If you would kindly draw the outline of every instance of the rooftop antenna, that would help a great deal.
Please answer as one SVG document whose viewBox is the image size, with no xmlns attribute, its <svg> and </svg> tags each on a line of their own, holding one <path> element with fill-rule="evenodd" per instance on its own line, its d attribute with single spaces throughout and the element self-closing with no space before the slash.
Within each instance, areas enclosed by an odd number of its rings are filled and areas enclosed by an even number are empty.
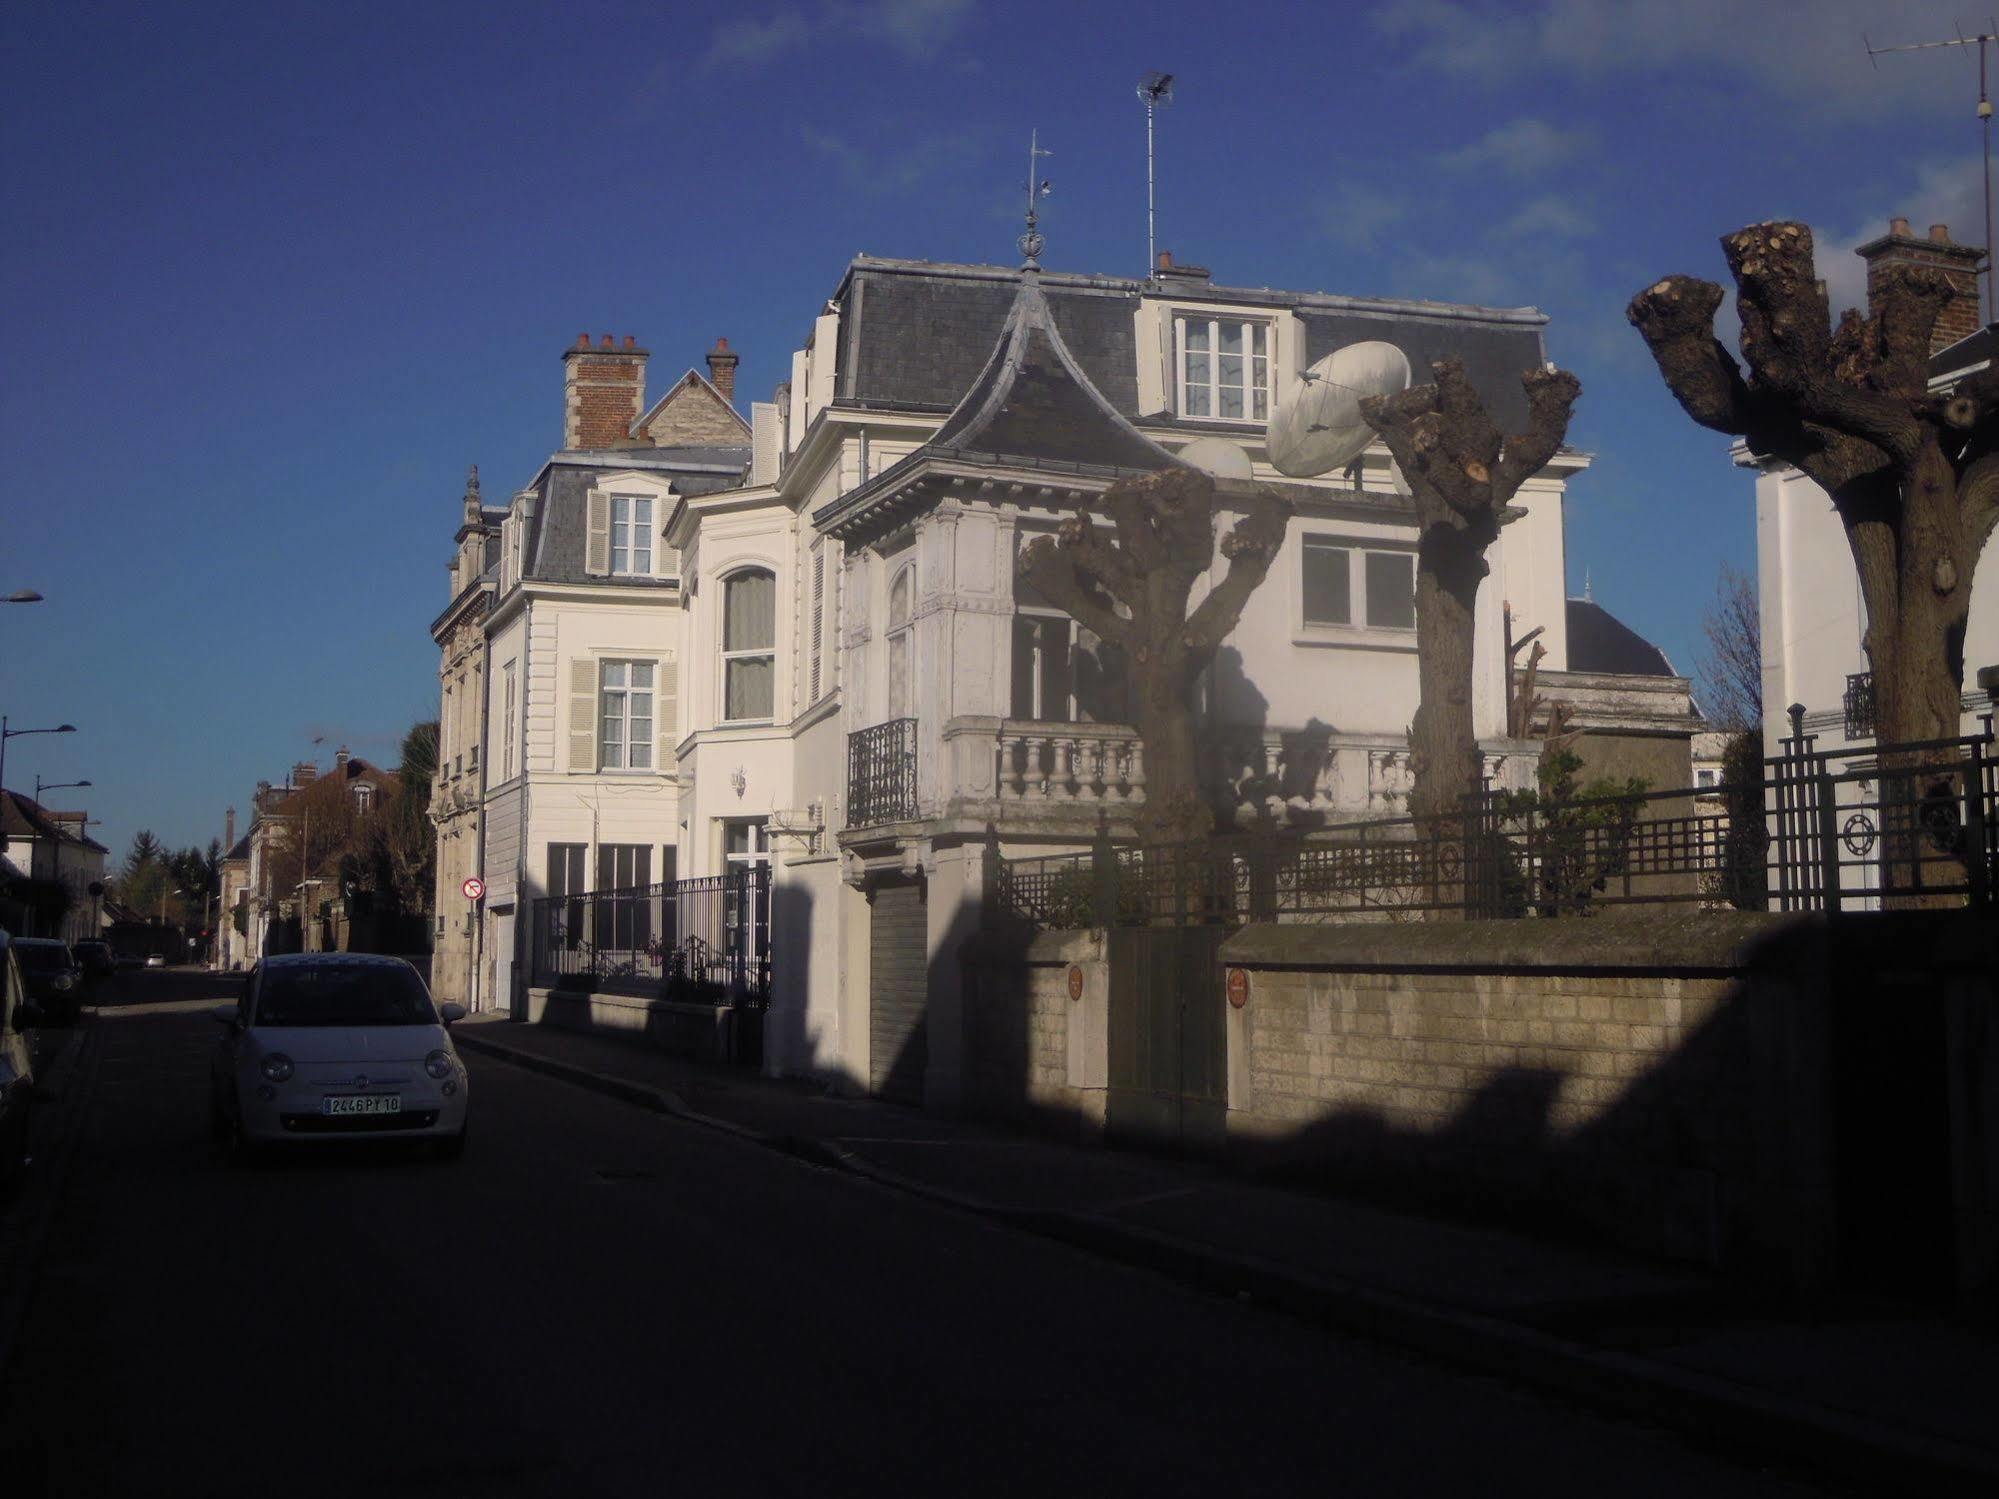
<svg viewBox="0 0 1999 1499">
<path fill-rule="evenodd" d="M 1878 57 L 1887 54 L 1972 46 L 1977 46 L 1979 63 L 1979 96 L 1976 111 L 1983 133 L 1985 243 L 1985 313 L 1988 321 L 1999 317 L 1999 302 L 1995 301 L 1993 285 L 1993 225 L 1991 129 L 1994 111 L 1988 88 L 1988 46 L 1999 41 L 1999 24 L 1988 18 L 1988 30 L 1973 36 L 1964 36 L 1961 26 L 1955 38 L 1878 48 L 1874 47 L 1863 32 L 1863 43 L 1874 66 L 1878 69 Z"/>
<path fill-rule="evenodd" d="M 1138 96 L 1145 105 L 1146 115 L 1148 234 L 1146 272 L 1148 279 L 1156 273 L 1154 200 L 1154 110 L 1171 103 L 1173 75 L 1156 71 L 1147 72 L 1137 89 Z"/>
<path fill-rule="evenodd" d="M 1050 182 L 1046 179 L 1037 180 L 1039 158 L 1052 156 L 1052 151 L 1038 148 L 1038 128 L 1031 132 L 1029 167 L 1026 183 L 1025 232 L 1016 241 L 1024 257 L 1023 269 L 1039 269 L 1038 258 L 1045 244 L 1045 238 L 1038 232 L 1036 203 L 1038 199 L 1049 195 L 1052 190 Z"/>
</svg>

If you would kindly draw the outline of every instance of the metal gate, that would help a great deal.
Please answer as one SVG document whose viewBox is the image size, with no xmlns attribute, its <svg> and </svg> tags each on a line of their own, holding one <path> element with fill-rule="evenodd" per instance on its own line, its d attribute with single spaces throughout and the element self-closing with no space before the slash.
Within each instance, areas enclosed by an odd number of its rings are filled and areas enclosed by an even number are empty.
<svg viewBox="0 0 1999 1499">
<path fill-rule="evenodd" d="M 1219 926 L 1114 928 L 1108 932 L 1109 1002 L 1107 1132 L 1115 1138 L 1181 1148 L 1219 1144 L 1224 1133 L 1226 1108 L 1226 1028 L 1217 951 L 1228 930 Z"/>
<path fill-rule="evenodd" d="M 870 1092 L 886 1100 L 918 1105 L 923 1104 L 927 1058 L 927 919 L 923 885 L 917 881 L 880 883 L 871 891 L 870 956 Z"/>
</svg>

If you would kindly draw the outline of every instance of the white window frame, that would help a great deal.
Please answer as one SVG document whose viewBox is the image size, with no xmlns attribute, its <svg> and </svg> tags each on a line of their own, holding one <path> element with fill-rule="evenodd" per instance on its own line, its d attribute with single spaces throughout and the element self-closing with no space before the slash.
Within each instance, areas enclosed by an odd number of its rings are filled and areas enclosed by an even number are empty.
<svg viewBox="0 0 1999 1499">
<path fill-rule="evenodd" d="M 1277 394 L 1275 375 L 1277 332 L 1273 319 L 1223 314 L 1211 311 L 1178 310 L 1173 313 L 1173 384 L 1175 412 L 1183 418 L 1257 427 L 1267 422 Z M 1244 348 L 1240 358 L 1245 361 L 1244 410 L 1240 416 L 1223 416 L 1219 411 L 1222 384 L 1219 377 L 1220 339 L 1224 326 L 1242 329 Z M 1197 413 L 1190 409 L 1188 367 L 1188 327 L 1204 324 L 1208 332 L 1209 379 L 1190 388 L 1206 391 L 1210 411 Z M 1261 334 L 1264 351 L 1254 354 L 1255 338 Z M 1258 413 L 1255 399 L 1260 390 L 1263 398 L 1263 410 Z M 1260 364 L 1261 384 L 1254 377 Z"/>
<path fill-rule="evenodd" d="M 727 725 L 772 723 L 776 721 L 778 707 L 777 656 L 777 573 L 775 568 L 760 562 L 734 568 L 719 580 L 719 615 L 716 621 L 716 639 L 722 648 L 718 652 L 720 663 L 718 687 L 717 723 Z M 772 600 L 771 643 L 767 646 L 730 649 L 727 645 L 728 592 L 730 583 L 758 572 L 773 579 Z M 731 663 L 765 658 L 770 661 L 771 710 L 768 714 L 738 719 L 729 717 L 728 683 Z"/>
<path fill-rule="evenodd" d="M 1300 643 L 1355 643 L 1413 650 L 1416 644 L 1414 605 L 1416 573 L 1416 545 L 1396 539 L 1314 531 L 1301 534 L 1297 557 L 1292 569 L 1295 591 L 1293 612 L 1295 637 Z M 1342 623 L 1307 619 L 1305 612 L 1305 572 L 1307 557 L 1313 549 L 1338 549 L 1347 553 L 1349 621 Z M 1392 555 L 1409 559 L 1411 587 L 1411 623 L 1407 626 L 1368 624 L 1367 557 L 1371 554 Z"/>
<path fill-rule="evenodd" d="M 608 499 L 610 522 L 609 547 L 609 575 L 616 577 L 654 577 L 653 495 L 612 491 Z"/>
<path fill-rule="evenodd" d="M 884 603 L 884 633 L 883 679 L 885 719 L 915 718 L 917 690 L 916 648 L 915 633 L 916 576 L 915 563 L 911 558 L 890 572 Z M 898 650 L 903 654 L 906 701 L 900 704 L 896 702 L 895 663 Z M 906 584 L 907 612 L 899 619 L 895 612 L 896 589 Z"/>
<path fill-rule="evenodd" d="M 598 771 L 605 773 L 652 774 L 655 744 L 657 732 L 656 703 L 658 663 L 650 658 L 606 657 L 597 659 L 598 688 L 596 726 Z M 642 736 L 633 733 L 632 725 L 642 717 L 632 711 L 634 703 L 642 697 L 645 709 L 643 720 L 647 726 Z M 618 705 L 616 741 L 608 738 L 609 705 L 614 699 Z M 642 689 L 636 682 L 637 673 L 642 670 L 647 676 Z M 618 752 L 618 763 L 611 763 L 614 746 Z M 612 682 L 612 673 L 622 673 L 622 680 Z"/>
<path fill-rule="evenodd" d="M 515 772 L 515 743 L 517 722 L 516 681 L 516 660 L 509 660 L 502 666 L 503 690 L 503 744 L 502 781 L 510 780 Z"/>
</svg>

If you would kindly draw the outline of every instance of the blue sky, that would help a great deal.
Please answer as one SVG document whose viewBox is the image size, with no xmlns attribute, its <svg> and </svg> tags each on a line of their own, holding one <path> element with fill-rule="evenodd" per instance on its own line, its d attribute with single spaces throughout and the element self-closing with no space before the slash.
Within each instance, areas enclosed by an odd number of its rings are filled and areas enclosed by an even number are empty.
<svg viewBox="0 0 1999 1499">
<path fill-rule="evenodd" d="M 1854 246 L 1899 214 L 1980 239 L 1975 58 L 1942 52 L 1868 62 L 1861 46 L 1953 34 L 1944 4 L 1679 0 L 1290 5 L 978 3 L 974 0 L 743 0 L 730 4 L 24 4 L 0 21 L 0 439 L 13 467 L 0 517 L 0 590 L 39 588 L 47 603 L 0 609 L 0 708 L 17 727 L 74 721 L 78 734 L 14 739 L 6 779 L 96 782 L 51 800 L 86 806 L 115 852 L 143 825 L 174 845 L 220 835 L 224 808 L 322 745 L 392 762 L 402 729 L 435 711 L 435 654 L 425 627 L 440 608 L 465 466 L 477 462 L 493 495 L 526 481 L 559 439 L 560 352 L 581 331 L 636 334 L 653 352 L 654 391 L 724 335 L 742 355 L 739 396 L 766 396 L 852 253 L 1011 262 L 1029 128 L 1054 150 L 1044 220 L 1051 267 L 1138 275 L 1145 259 L 1141 73 L 1174 71 L 1179 97 L 1160 120 L 1159 244 L 1228 282 L 1543 307 L 1551 355 L 1585 382 L 1572 440 L 1597 456 L 1569 502 L 1570 577 L 1691 670 L 1718 566 L 1754 554 L 1749 483 L 1666 396 L 1621 308 L 1636 289 L 1673 270 L 1725 279 L 1716 237 L 1772 216 L 1812 222 L 1836 299 L 1859 294 Z"/>
</svg>

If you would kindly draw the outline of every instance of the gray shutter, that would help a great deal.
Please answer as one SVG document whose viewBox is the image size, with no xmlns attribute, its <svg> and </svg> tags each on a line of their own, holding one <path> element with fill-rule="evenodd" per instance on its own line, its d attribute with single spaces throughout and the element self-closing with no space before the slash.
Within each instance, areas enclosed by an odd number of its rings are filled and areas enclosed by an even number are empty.
<svg viewBox="0 0 1999 1499">
<path fill-rule="evenodd" d="M 572 772 L 594 772 L 597 768 L 597 665 L 593 658 L 577 657 L 571 661 L 569 708 L 569 737 L 568 769 Z"/>
<path fill-rule="evenodd" d="M 1163 409 L 1170 413 L 1179 413 L 1179 368 L 1177 344 L 1177 331 L 1180 319 L 1170 308 L 1162 308 L 1159 326 L 1162 367 L 1164 371 L 1163 398 Z"/>
<path fill-rule="evenodd" d="M 821 695 L 822 678 L 825 555 L 823 546 L 814 550 L 812 558 L 810 639 L 810 677 L 808 703 L 816 703 Z"/>
<path fill-rule="evenodd" d="M 666 655 L 658 660 L 655 676 L 655 709 L 658 743 L 656 770 L 663 775 L 677 775 L 675 752 L 678 740 L 678 665 L 676 656 Z"/>
<path fill-rule="evenodd" d="M 593 488 L 587 496 L 587 526 L 585 572 L 593 576 L 609 575 L 610 570 L 610 532 L 609 495 Z"/>
</svg>

